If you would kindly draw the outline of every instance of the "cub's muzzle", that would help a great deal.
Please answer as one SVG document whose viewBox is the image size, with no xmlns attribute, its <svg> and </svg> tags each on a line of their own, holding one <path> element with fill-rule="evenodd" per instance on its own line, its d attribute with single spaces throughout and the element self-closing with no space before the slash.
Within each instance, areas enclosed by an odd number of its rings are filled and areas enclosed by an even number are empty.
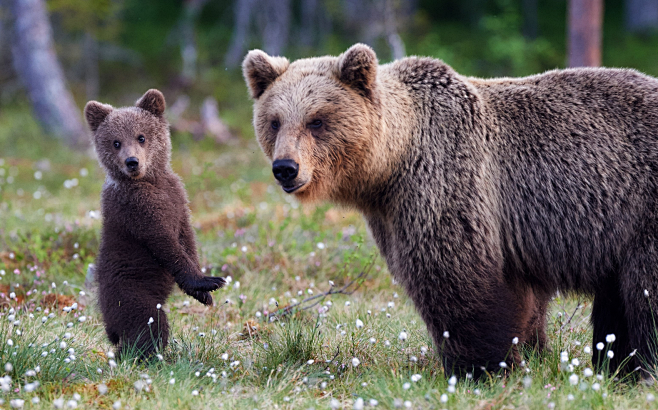
<svg viewBox="0 0 658 410">
<path fill-rule="evenodd" d="M 125 163 L 129 171 L 134 171 L 138 170 L 139 164 L 139 160 L 135 157 L 130 157 L 126 159 Z"/>
</svg>

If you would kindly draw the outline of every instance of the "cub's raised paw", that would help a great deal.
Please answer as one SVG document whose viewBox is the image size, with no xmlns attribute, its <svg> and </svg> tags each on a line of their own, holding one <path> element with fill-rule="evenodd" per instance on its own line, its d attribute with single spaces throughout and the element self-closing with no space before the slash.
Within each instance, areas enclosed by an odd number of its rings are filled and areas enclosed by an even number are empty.
<svg viewBox="0 0 658 410">
<path fill-rule="evenodd" d="M 225 279 L 221 277 L 216 277 L 206 276 L 202 278 L 195 281 L 193 288 L 195 291 L 204 292 L 209 292 L 214 291 L 223 287 L 226 283 Z"/>
</svg>

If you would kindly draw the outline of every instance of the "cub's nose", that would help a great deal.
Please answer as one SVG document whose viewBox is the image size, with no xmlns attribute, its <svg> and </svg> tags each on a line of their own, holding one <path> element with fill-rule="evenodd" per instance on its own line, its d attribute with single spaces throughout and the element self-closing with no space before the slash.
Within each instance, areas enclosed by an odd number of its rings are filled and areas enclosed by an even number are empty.
<svg viewBox="0 0 658 410">
<path fill-rule="evenodd" d="M 273 173 L 276 179 L 282 183 L 291 182 L 297 177 L 299 168 L 298 164 L 294 161 L 289 159 L 285 159 L 281 160 L 275 160 L 272 167 Z"/>
<path fill-rule="evenodd" d="M 134 171 L 138 169 L 139 163 L 138 159 L 135 157 L 130 157 L 126 159 L 125 163 L 127 167 L 130 171 Z"/>
</svg>

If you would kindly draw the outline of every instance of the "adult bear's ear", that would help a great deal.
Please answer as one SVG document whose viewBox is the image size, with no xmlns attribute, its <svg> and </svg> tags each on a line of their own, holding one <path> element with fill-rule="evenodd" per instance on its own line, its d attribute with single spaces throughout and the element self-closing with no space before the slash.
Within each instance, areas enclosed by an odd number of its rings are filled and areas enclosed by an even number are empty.
<svg viewBox="0 0 658 410">
<path fill-rule="evenodd" d="M 159 90 L 155 89 L 150 89 L 137 101 L 136 106 L 145 110 L 149 112 L 158 117 L 162 117 L 166 107 L 166 104 L 164 96 Z"/>
<path fill-rule="evenodd" d="M 87 122 L 92 132 L 95 132 L 101 124 L 113 109 L 112 105 L 105 104 L 95 101 L 89 101 L 86 105 L 84 109 L 84 114 Z"/>
<path fill-rule="evenodd" d="M 289 65 L 289 61 L 283 57 L 272 57 L 260 50 L 251 50 L 245 58 L 242 64 L 243 75 L 248 86 L 252 99 L 258 99 L 271 84 L 281 75 L 286 71 Z"/>
<path fill-rule="evenodd" d="M 358 43 L 351 47 L 339 57 L 338 67 L 340 81 L 358 91 L 367 98 L 372 99 L 376 80 L 378 63 L 376 55 L 373 49 L 366 45 Z"/>
</svg>

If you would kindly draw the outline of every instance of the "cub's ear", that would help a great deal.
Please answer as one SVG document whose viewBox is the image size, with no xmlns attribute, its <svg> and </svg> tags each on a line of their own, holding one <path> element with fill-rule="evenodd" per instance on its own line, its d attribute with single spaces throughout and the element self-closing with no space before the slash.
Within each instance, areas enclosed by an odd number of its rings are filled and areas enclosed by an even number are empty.
<svg viewBox="0 0 658 410">
<path fill-rule="evenodd" d="M 340 81 L 362 93 L 365 97 L 371 99 L 373 95 L 377 73 L 378 61 L 375 53 L 373 49 L 366 45 L 358 43 L 349 48 L 347 51 L 340 56 L 338 65 Z"/>
<path fill-rule="evenodd" d="M 243 75 L 249 88 L 250 94 L 253 99 L 258 99 L 270 85 L 281 75 L 286 71 L 289 65 L 289 61 L 283 57 L 271 57 L 261 50 L 251 50 L 245 58 L 242 64 Z"/>
<path fill-rule="evenodd" d="M 108 115 L 113 109 L 112 105 L 105 104 L 95 101 L 89 101 L 86 105 L 84 109 L 84 114 L 87 122 L 92 132 L 95 132 Z"/>
<path fill-rule="evenodd" d="M 166 104 L 164 96 L 159 90 L 155 89 L 150 89 L 137 101 L 136 106 L 145 110 L 149 112 L 158 117 L 162 116 L 166 108 Z"/>
</svg>

